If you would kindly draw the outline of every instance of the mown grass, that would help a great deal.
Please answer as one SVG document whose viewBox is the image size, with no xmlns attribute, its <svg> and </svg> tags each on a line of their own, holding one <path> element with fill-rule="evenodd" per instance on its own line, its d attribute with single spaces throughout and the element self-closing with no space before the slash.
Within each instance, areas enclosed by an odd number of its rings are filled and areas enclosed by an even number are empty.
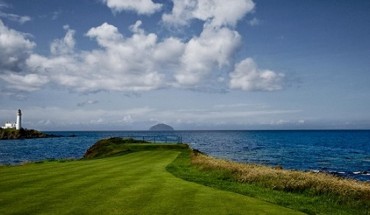
<svg viewBox="0 0 370 215">
<path fill-rule="evenodd" d="M 174 145 L 170 146 L 160 145 L 133 144 L 128 147 L 137 151 L 123 155 L 102 158 L 103 154 L 96 155 L 99 159 L 88 159 L 79 161 L 34 163 L 10 167 L 0 167 L 0 214 L 187 214 L 299 214 L 299 212 L 249 197 L 234 193 L 216 189 L 183 180 L 174 176 L 164 169 L 169 164 L 179 155 L 180 151 L 189 151 L 181 145 Z M 112 154 L 117 155 L 118 151 Z"/>
<path fill-rule="evenodd" d="M 183 179 L 216 188 L 234 192 L 253 197 L 304 212 L 310 214 L 368 214 L 370 205 L 369 198 L 369 184 L 348 180 L 340 179 L 331 175 L 308 173 L 274 169 L 269 167 L 256 165 L 248 165 L 222 160 L 212 158 L 199 153 L 192 153 L 189 151 L 183 153 L 172 163 L 167 168 L 168 171 Z"/>
<path fill-rule="evenodd" d="M 0 167 L 0 214 L 298 214 L 298 211 L 310 214 L 369 214 L 369 184 L 340 179 L 329 175 L 275 169 L 263 166 L 241 164 L 212 158 L 190 149 L 186 144 L 152 144 L 141 141 L 125 140 L 118 138 L 110 138 L 98 142 L 87 151 L 84 160 L 78 161 L 59 161 L 32 163 L 14 167 Z"/>
</svg>

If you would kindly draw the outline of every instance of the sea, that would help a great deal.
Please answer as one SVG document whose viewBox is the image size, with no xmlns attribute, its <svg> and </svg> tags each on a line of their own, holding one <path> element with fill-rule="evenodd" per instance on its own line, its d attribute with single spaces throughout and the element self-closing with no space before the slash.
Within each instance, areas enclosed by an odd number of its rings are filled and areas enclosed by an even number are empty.
<svg viewBox="0 0 370 215">
<path fill-rule="evenodd" d="M 323 172 L 343 177 L 364 181 L 370 181 L 370 130 L 316 130 L 248 131 L 229 131 L 181 131 L 165 132 L 143 131 L 57 131 L 53 132 L 49 131 L 44 133 L 58 135 L 62 137 L 39 139 L 5 140 L 0 140 L 0 165 L 16 165 L 44 160 L 65 159 L 80 159 L 88 148 L 102 138 L 117 137 L 165 137 L 176 136 L 181 138 L 182 142 L 189 144 L 193 149 L 197 149 L 209 155 L 219 158 L 246 163 L 253 163 L 304 171 Z"/>
</svg>

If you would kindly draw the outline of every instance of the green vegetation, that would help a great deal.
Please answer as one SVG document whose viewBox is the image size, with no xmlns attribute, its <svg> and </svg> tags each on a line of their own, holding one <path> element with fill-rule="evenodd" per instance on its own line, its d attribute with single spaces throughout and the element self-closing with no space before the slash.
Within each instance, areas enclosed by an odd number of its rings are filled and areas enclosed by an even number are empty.
<svg viewBox="0 0 370 215">
<path fill-rule="evenodd" d="M 114 137 L 107 139 L 103 139 L 94 144 L 93 146 L 88 149 L 84 156 L 85 159 L 98 158 L 102 158 L 110 156 L 117 156 L 139 151 L 160 150 L 178 150 L 189 149 L 188 145 L 184 144 L 153 144 L 149 142 L 141 140 L 136 140 L 131 138 L 125 139 Z"/>
<path fill-rule="evenodd" d="M 165 167 L 169 164 L 183 151 L 190 151 L 184 145 L 180 144 L 167 145 L 153 144 L 150 148 L 147 144 L 140 143 L 136 144 L 120 144 L 137 151 L 121 156 L 107 157 L 103 159 L 87 159 L 79 161 L 35 163 L 12 167 L 0 167 L 0 214 L 187 214 L 299 214 L 299 212 L 249 197 L 234 193 L 216 189 L 183 180 L 174 176 L 166 171 Z M 96 157 L 101 158 L 105 155 L 98 153 Z M 108 147 L 112 145 L 105 143 Z"/>
<path fill-rule="evenodd" d="M 369 214 L 370 199 L 369 184 L 350 180 L 341 179 L 329 175 L 276 169 L 264 166 L 241 164 L 209 157 L 196 150 L 192 150 L 185 144 L 152 144 L 145 141 L 117 138 L 112 138 L 99 141 L 86 152 L 83 160 L 77 161 L 47 161 L 12 167 L 0 167 L 0 214 L 147 214 L 299 214 L 303 212 L 309 214 Z"/>
<path fill-rule="evenodd" d="M 56 136 L 52 135 L 45 134 L 39 131 L 31 129 L 32 130 L 23 129 L 17 130 L 13 128 L 9 128 L 7 129 L 0 129 L 0 140 L 9 139 L 22 139 L 37 138 L 41 138 L 54 137 Z"/>
<path fill-rule="evenodd" d="M 283 170 L 257 165 L 249 165 L 236 163 L 212 158 L 195 151 L 195 153 L 184 152 L 173 162 L 166 169 L 175 175 L 186 180 L 212 187 L 242 194 L 301 211 L 310 214 L 368 214 L 370 203 L 370 184 L 366 183 L 343 179 L 328 175 L 322 174 Z"/>
</svg>

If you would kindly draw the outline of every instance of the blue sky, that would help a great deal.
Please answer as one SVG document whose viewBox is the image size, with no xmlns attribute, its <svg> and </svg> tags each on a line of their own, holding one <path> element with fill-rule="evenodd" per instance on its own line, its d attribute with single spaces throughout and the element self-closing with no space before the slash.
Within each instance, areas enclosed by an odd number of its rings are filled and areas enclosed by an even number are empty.
<svg viewBox="0 0 370 215">
<path fill-rule="evenodd" d="M 24 112 L 24 127 L 45 130 L 145 130 L 154 124 L 162 122 L 181 129 L 370 129 L 370 1 L 329 0 L 325 1 L 267 0 L 134 0 L 0 0 L 0 123 L 14 121 L 18 107 Z"/>
</svg>

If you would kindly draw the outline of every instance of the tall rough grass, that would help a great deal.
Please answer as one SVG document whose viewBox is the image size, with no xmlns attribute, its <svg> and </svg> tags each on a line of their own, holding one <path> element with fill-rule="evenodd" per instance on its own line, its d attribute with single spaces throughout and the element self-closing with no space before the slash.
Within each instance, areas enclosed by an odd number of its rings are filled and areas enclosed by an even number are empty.
<svg viewBox="0 0 370 215">
<path fill-rule="evenodd" d="M 304 172 L 298 171 L 288 170 L 253 164 L 244 164 L 218 159 L 213 158 L 197 152 L 192 152 L 192 164 L 203 170 L 216 170 L 225 171 L 229 178 L 244 183 L 252 183 L 276 190 L 280 190 L 289 192 L 306 193 L 313 196 L 322 194 L 334 197 L 340 202 L 337 203 L 343 203 L 356 201 L 360 204 L 370 205 L 370 183 L 341 178 L 331 175 L 323 173 Z"/>
</svg>

